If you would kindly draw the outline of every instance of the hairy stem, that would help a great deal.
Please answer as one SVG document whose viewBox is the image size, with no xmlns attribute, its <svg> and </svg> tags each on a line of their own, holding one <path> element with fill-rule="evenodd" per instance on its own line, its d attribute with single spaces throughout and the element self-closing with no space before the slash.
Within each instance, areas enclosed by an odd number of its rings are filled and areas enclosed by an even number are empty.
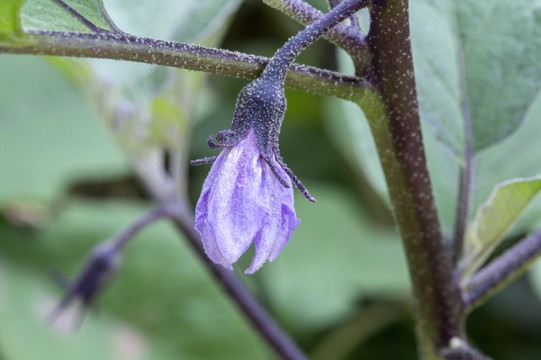
<svg viewBox="0 0 541 360">
<path fill-rule="evenodd" d="M 52 32 L 44 32 L 25 34 L 8 42 L 0 41 L 0 53 L 28 54 L 115 59 L 161 65 L 250 79 L 254 79 L 259 76 L 268 62 L 268 58 L 219 49 L 205 47 L 197 45 L 158 40 L 120 33 L 104 31 L 99 33 L 83 34 Z M 352 76 L 347 76 L 334 72 L 308 66 L 294 64 L 290 66 L 285 86 L 321 95 L 334 96 L 350 100 L 355 90 L 369 87 L 368 82 L 360 78 Z"/>
<path fill-rule="evenodd" d="M 438 351 L 449 346 L 452 339 L 463 338 L 463 307 L 460 289 L 452 274 L 451 259 L 446 255 L 426 163 L 420 124 L 409 33 L 408 0 L 385 1 L 373 0 L 371 10 L 371 25 L 367 40 L 371 50 L 375 81 L 379 88 L 378 93 L 374 93 L 372 99 L 365 95 L 359 103 L 369 120 L 381 160 L 390 194 L 394 213 L 405 247 L 416 304 L 417 332 L 420 351 L 424 359 L 442 359 Z"/>
<path fill-rule="evenodd" d="M 290 39 L 280 48 L 269 62 L 262 74 L 262 77 L 268 76 L 272 78 L 277 78 L 280 83 L 284 83 L 290 65 L 300 52 L 330 29 L 363 7 L 367 5 L 368 0 L 346 0 L 341 3 L 323 16 Z"/>
<path fill-rule="evenodd" d="M 194 220 L 190 207 L 185 203 L 179 201 L 176 215 L 174 218 L 174 223 L 178 230 L 182 233 L 216 280 L 219 283 L 265 340 L 270 344 L 280 358 L 288 360 L 307 360 L 306 356 L 267 312 L 258 301 L 247 289 L 237 277 L 235 274 L 216 264 L 207 256 L 201 242 L 199 235 L 194 229 Z"/>
<path fill-rule="evenodd" d="M 510 282 L 527 269 L 529 264 L 541 255 L 541 229 L 523 239 L 469 278 L 464 287 L 464 301 L 468 311 L 481 304 L 496 292 Z"/>
<path fill-rule="evenodd" d="M 338 24 L 330 30 L 323 36 L 328 40 L 340 47 L 350 54 L 357 69 L 365 69 L 369 64 L 370 57 L 364 36 L 354 28 L 349 28 L 342 24 Z M 308 25 L 316 21 L 322 17 L 324 13 L 318 10 L 302 0 L 263 0 L 264 3 L 284 13 L 298 22 L 304 25 Z"/>
<path fill-rule="evenodd" d="M 357 33 L 361 36 L 363 35 L 362 32 L 358 19 L 355 13 L 348 19 L 350 20 L 350 24 L 347 28 L 348 31 Z M 328 0 L 329 6 L 331 9 L 338 5 L 341 1 L 345 1 L 343 0 Z"/>
</svg>

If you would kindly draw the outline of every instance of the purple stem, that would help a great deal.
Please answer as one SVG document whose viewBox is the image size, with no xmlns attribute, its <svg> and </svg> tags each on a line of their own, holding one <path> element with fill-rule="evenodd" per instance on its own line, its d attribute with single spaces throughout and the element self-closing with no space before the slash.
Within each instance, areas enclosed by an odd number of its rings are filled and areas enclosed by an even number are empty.
<svg viewBox="0 0 541 360">
<path fill-rule="evenodd" d="M 346 28 L 348 31 L 357 33 L 358 35 L 363 36 L 357 16 L 354 14 L 350 16 L 350 26 Z M 328 0 L 330 9 L 331 9 L 337 6 L 340 2 L 345 0 Z"/>
<path fill-rule="evenodd" d="M 526 269 L 528 264 L 535 260 L 541 253 L 541 228 L 520 241 L 480 270 L 469 279 L 464 286 L 463 299 L 469 310 L 479 305 L 506 284 L 522 273 Z"/>
<path fill-rule="evenodd" d="M 271 59 L 267 65 L 261 76 L 264 77 L 266 76 L 275 78 L 283 84 L 285 80 L 290 65 L 300 52 L 330 29 L 360 9 L 367 6 L 369 0 L 345 0 L 323 16 L 290 39 L 281 47 Z"/>
<path fill-rule="evenodd" d="M 364 70 L 368 66 L 370 57 L 366 44 L 365 37 L 360 31 L 353 31 L 353 27 L 348 27 L 342 24 L 337 24 L 328 31 L 324 36 L 336 45 L 344 49 L 351 56 L 356 68 Z M 278 9 L 293 18 L 297 21 L 304 25 L 311 24 L 323 17 L 325 14 L 302 0 L 264 0 L 268 5 Z M 361 76 L 363 72 L 361 71 L 357 76 Z"/>
<path fill-rule="evenodd" d="M 372 0 L 370 8 L 370 29 L 367 40 L 372 56 L 374 82 L 378 87 L 385 111 L 367 117 L 373 132 L 387 182 L 395 216 L 405 247 L 416 305 L 417 333 L 420 350 L 426 359 L 436 359 L 438 349 L 447 348 L 453 338 L 464 339 L 462 298 L 458 282 L 454 278 L 451 260 L 444 245 L 427 166 L 420 123 L 410 39 L 409 4 L 407 0 Z M 367 103 L 367 111 L 373 104 Z"/>
</svg>

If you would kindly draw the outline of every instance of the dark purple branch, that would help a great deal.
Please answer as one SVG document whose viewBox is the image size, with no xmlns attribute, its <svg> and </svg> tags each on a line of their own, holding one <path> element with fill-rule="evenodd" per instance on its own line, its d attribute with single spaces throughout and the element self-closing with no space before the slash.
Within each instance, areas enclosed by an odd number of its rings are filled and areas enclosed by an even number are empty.
<svg viewBox="0 0 541 360">
<path fill-rule="evenodd" d="M 511 281 L 519 275 L 526 269 L 528 264 L 535 260 L 541 253 L 541 228 L 520 241 L 480 270 L 469 279 L 464 286 L 464 292 L 463 296 L 465 304 L 470 309 L 479 305 L 506 284 Z"/>
<path fill-rule="evenodd" d="M 395 216 L 405 247 L 416 303 L 416 314 L 419 327 L 418 331 L 420 350 L 429 358 L 435 357 L 437 349 L 448 347 L 452 338 L 464 339 L 463 328 L 463 304 L 459 286 L 453 276 L 451 260 L 446 252 L 436 209 L 426 162 L 419 116 L 410 40 L 408 4 L 408 0 L 373 0 L 370 10 L 371 24 L 367 39 L 372 55 L 374 83 L 378 85 L 385 107 L 387 119 L 377 118 L 371 120 L 372 132 L 380 133 L 384 123 L 388 123 L 389 140 L 381 135 L 375 137 L 387 181 Z"/>
<path fill-rule="evenodd" d="M 284 82 L 290 65 L 300 52 L 330 29 L 360 9 L 366 6 L 368 2 L 367 0 L 345 0 L 323 16 L 290 39 L 279 49 L 269 62 L 262 75 L 262 78 L 266 76 L 277 79 L 280 83 Z"/>
<path fill-rule="evenodd" d="M 246 288 L 234 273 L 212 262 L 206 254 L 198 234 L 194 229 L 194 221 L 192 213 L 187 204 L 178 201 L 174 223 L 181 233 L 183 233 L 187 240 L 216 280 L 237 305 L 256 329 L 273 348 L 281 359 L 292 360 L 308 360 L 306 356 L 276 322 L 272 316 L 265 310 L 259 302 Z"/>
<path fill-rule="evenodd" d="M 324 37 L 347 52 L 351 56 L 356 68 L 362 70 L 357 74 L 363 74 L 370 61 L 370 55 L 367 48 L 365 38 L 363 34 L 351 27 L 348 27 L 342 24 L 337 24 L 324 35 Z M 302 0 L 264 0 L 268 5 L 278 9 L 285 13 L 297 21 L 304 25 L 309 25 L 321 18 L 325 14 Z"/>
<path fill-rule="evenodd" d="M 356 15 L 357 14 L 354 14 L 350 16 L 350 25 L 347 29 L 360 35 L 361 36 L 363 36 L 358 19 Z M 330 9 L 331 9 L 337 6 L 340 2 L 345 0 L 329 0 L 329 5 Z"/>
<path fill-rule="evenodd" d="M 471 203 L 471 193 L 473 182 L 473 165 L 474 160 L 473 153 L 473 134 L 472 125 L 469 108 L 468 99 L 464 59 L 464 54 L 460 51 L 458 57 L 460 67 L 461 107 L 464 124 L 464 136 L 465 144 L 464 163 L 460 171 L 460 175 L 454 233 L 452 253 L 452 260 L 455 267 L 460 257 L 463 247 L 465 231 L 469 218 Z"/>
</svg>

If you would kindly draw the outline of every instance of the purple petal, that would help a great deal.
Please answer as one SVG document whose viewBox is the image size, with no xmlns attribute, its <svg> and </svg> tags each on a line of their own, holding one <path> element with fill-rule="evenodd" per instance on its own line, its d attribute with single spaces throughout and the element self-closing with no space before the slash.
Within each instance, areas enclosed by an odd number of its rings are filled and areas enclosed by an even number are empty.
<svg viewBox="0 0 541 360">
<path fill-rule="evenodd" d="M 203 191 L 196 207 L 196 228 L 203 237 L 201 224 L 205 224 L 212 229 L 213 241 L 206 233 L 207 239 L 202 238 L 208 253 L 212 253 L 213 245 L 227 264 L 233 264 L 247 250 L 261 225 L 262 217 L 257 203 L 253 201 L 256 197 L 261 177 L 260 154 L 255 142 L 253 131 L 249 131 L 246 137 L 233 146 L 223 150 L 223 162 L 215 163 L 203 187 Z M 212 260 L 216 261 L 219 256 L 215 256 Z"/>
<path fill-rule="evenodd" d="M 284 187 L 273 173 L 270 167 L 262 156 L 257 146 L 253 129 L 235 145 L 225 148 L 214 163 L 204 184 L 201 196 L 196 207 L 196 229 L 200 234 L 208 256 L 214 261 L 229 269 L 248 248 L 253 241 L 256 249 L 254 258 L 246 273 L 252 273 L 258 270 L 267 259 L 274 260 L 287 243 L 293 231 L 300 221 L 296 217 L 293 201 L 293 189 Z M 280 174 L 290 183 L 288 175 L 276 164 Z"/>
<path fill-rule="evenodd" d="M 269 256 L 269 261 L 274 261 L 278 255 L 283 249 L 291 237 L 293 232 L 300 222 L 301 220 L 297 218 L 294 206 L 294 197 L 293 188 L 291 185 L 290 188 L 280 187 L 281 203 L 281 208 L 280 206 L 281 213 L 280 217 L 281 219 L 280 230 L 275 239 L 272 250 Z M 283 176 L 289 180 L 289 178 L 283 169 L 278 166 L 281 173 L 283 172 Z"/>
<path fill-rule="evenodd" d="M 293 205 L 294 200 L 293 193 L 293 189 L 289 178 L 277 163 L 276 164 L 278 171 L 289 184 L 290 188 L 285 188 L 275 176 L 267 163 L 263 162 L 262 166 L 264 175 L 265 186 L 261 188 L 260 197 L 266 199 L 266 205 L 268 216 L 267 222 L 258 235 L 254 240 L 256 250 L 254 258 L 250 266 L 244 273 L 251 274 L 258 270 L 268 258 L 272 262 L 285 246 L 289 240 L 294 229 L 301 222 L 296 217 Z"/>
<path fill-rule="evenodd" d="M 264 264 L 272 250 L 274 242 L 280 227 L 281 219 L 280 209 L 282 197 L 280 191 L 283 186 L 273 173 L 270 167 L 261 156 L 260 164 L 262 171 L 262 179 L 258 191 L 257 200 L 259 204 L 260 210 L 263 216 L 260 230 L 253 239 L 255 248 L 256 249 L 254 258 L 250 266 L 244 273 L 251 274 L 258 270 Z"/>
<path fill-rule="evenodd" d="M 215 182 L 222 165 L 224 159 L 231 149 L 225 148 L 220 154 L 213 164 L 203 185 L 202 192 L 195 209 L 195 228 L 200 234 L 206 252 L 210 259 L 217 263 L 221 264 L 228 269 L 232 270 L 231 264 L 227 263 L 220 252 L 216 243 L 215 233 L 207 221 L 208 207 L 208 199 L 210 195 L 212 187 Z"/>
</svg>

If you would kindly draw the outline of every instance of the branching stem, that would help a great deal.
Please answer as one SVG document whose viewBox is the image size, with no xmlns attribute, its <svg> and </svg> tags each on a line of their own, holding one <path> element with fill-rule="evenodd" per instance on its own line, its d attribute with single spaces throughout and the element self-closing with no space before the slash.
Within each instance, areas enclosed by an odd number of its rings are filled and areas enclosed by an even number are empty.
<svg viewBox="0 0 541 360">
<path fill-rule="evenodd" d="M 18 37 L 8 43 L 0 41 L 0 53 L 28 54 L 96 58 L 123 60 L 154 64 L 250 79 L 254 79 L 259 76 L 268 62 L 268 58 L 197 45 L 158 40 L 120 33 L 106 32 L 88 34 L 55 32 L 34 32 Z M 321 95 L 350 99 L 358 94 L 358 90 L 370 88 L 370 83 L 358 77 L 343 75 L 335 72 L 308 66 L 294 64 L 290 66 L 285 86 L 294 88 Z"/>
<path fill-rule="evenodd" d="M 367 0 L 348 0 L 340 3 L 330 11 L 286 42 L 275 54 L 266 67 L 261 76 L 264 77 L 276 78 L 280 83 L 284 83 L 290 65 L 300 52 L 330 29 L 353 14 L 360 9 L 366 6 L 368 2 Z"/>
<path fill-rule="evenodd" d="M 540 229 L 520 241 L 480 270 L 469 279 L 464 286 L 464 290 L 463 298 L 468 310 L 470 310 L 482 303 L 502 287 L 514 279 L 524 271 L 526 270 L 529 264 L 541 255 L 541 229 Z"/>
<path fill-rule="evenodd" d="M 352 58 L 356 68 L 363 70 L 370 64 L 370 54 L 364 36 L 354 28 L 346 26 L 342 24 L 338 24 L 323 35 L 327 39 L 347 52 Z M 308 25 L 316 21 L 325 14 L 302 0 L 262 0 L 269 6 L 275 8 L 281 11 L 298 22 L 304 25 Z M 357 74 L 364 73 L 364 71 L 358 71 Z"/>
</svg>

